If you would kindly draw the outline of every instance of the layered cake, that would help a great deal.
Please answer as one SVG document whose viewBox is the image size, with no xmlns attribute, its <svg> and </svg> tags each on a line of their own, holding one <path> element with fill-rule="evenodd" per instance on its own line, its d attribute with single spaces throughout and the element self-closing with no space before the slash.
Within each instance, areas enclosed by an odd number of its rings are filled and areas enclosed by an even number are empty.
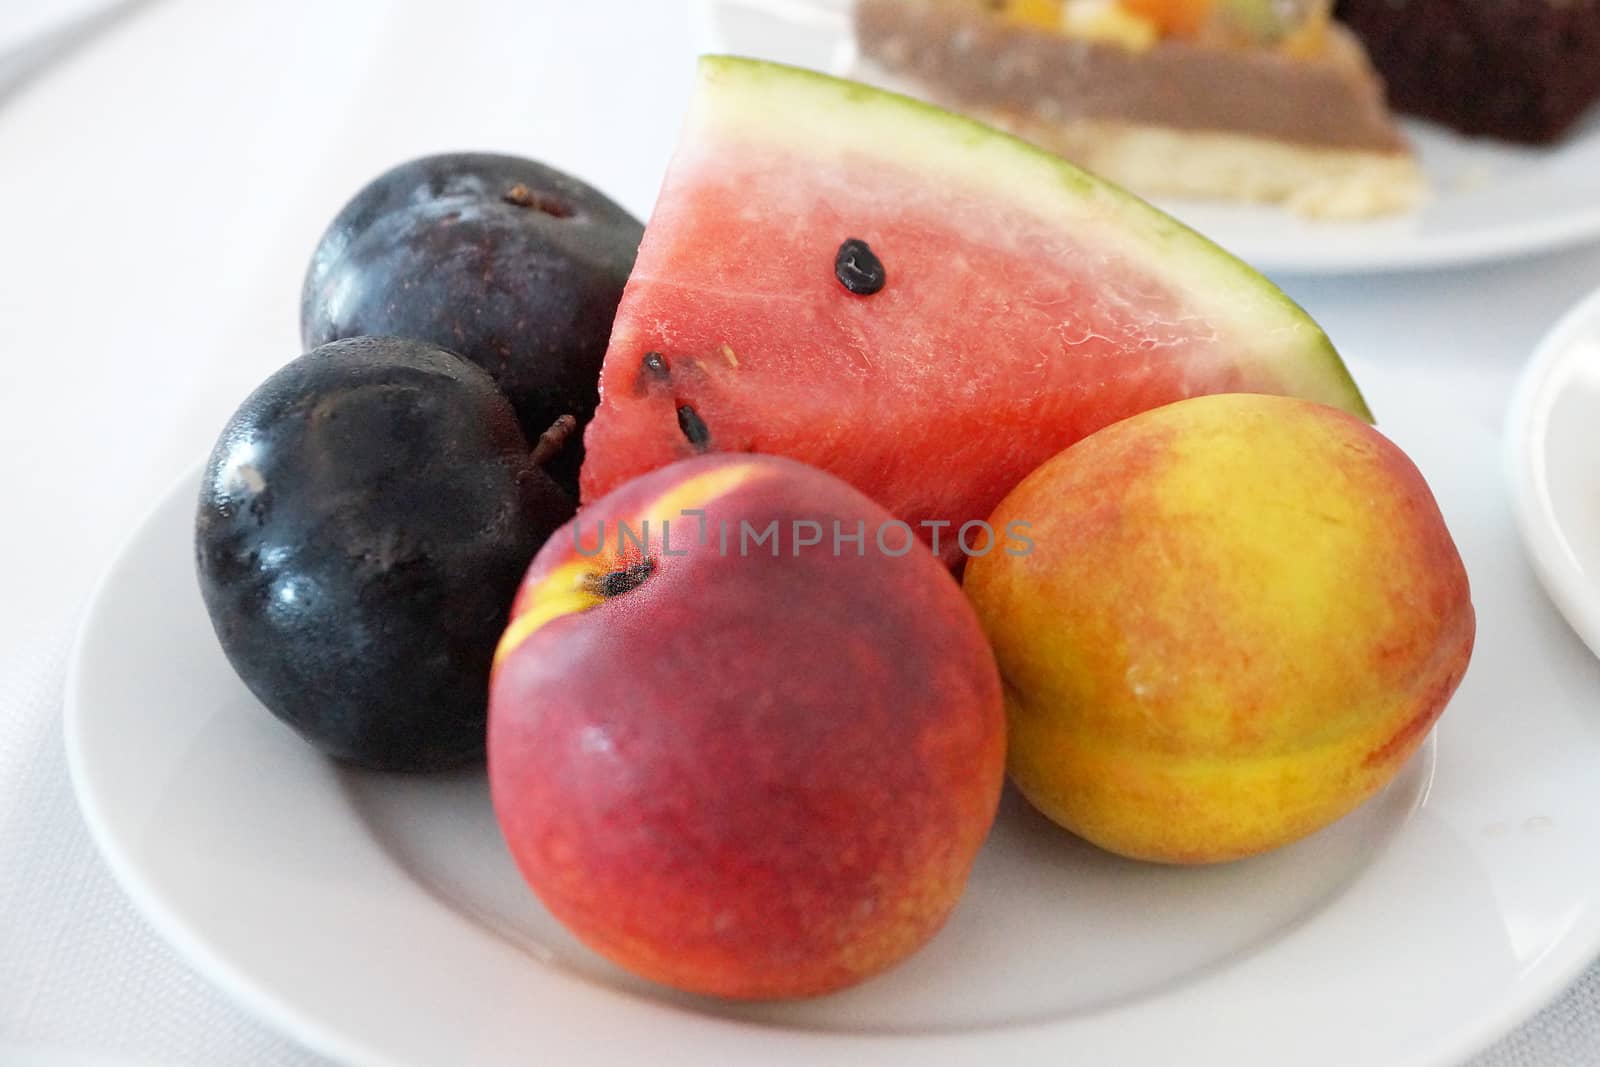
<svg viewBox="0 0 1600 1067">
<path fill-rule="evenodd" d="M 1405 210 L 1416 203 L 1424 186 L 1414 156 L 1387 109 L 1383 85 L 1354 36 L 1330 19 L 1327 0 L 856 0 L 855 25 L 863 77 L 885 81 L 1009 130 L 1143 195 L 1279 202 L 1312 217 L 1363 217 Z"/>
<path fill-rule="evenodd" d="M 1600 0 L 1340 0 L 1338 14 L 1365 43 L 1374 63 L 1387 80 L 1391 102 L 1397 109 L 1437 121 L 1464 133 L 1534 144 L 1556 142 L 1600 97 Z"/>
</svg>

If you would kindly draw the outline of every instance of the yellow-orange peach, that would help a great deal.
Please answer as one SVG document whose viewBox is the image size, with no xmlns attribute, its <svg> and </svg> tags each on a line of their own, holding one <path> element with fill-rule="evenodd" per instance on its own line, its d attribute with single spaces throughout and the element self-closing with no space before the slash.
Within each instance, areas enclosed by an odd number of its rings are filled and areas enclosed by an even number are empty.
<svg viewBox="0 0 1600 1067">
<path fill-rule="evenodd" d="M 1464 566 L 1432 494 L 1411 460 L 1372 427 L 1335 409 L 1288 398 L 1238 394 L 1191 399 L 1136 416 L 1087 438 L 1038 469 L 1004 500 L 990 524 L 1024 523 L 1032 548 L 1025 556 L 996 553 L 969 562 L 964 584 L 996 652 L 1006 689 L 1010 773 L 1025 797 L 1054 821 L 1108 850 L 1135 858 L 1176 863 L 1222 862 L 1271 849 L 1309 834 L 1352 810 L 1392 778 L 1423 740 L 1463 677 L 1473 647 L 1475 620 Z"/>
</svg>

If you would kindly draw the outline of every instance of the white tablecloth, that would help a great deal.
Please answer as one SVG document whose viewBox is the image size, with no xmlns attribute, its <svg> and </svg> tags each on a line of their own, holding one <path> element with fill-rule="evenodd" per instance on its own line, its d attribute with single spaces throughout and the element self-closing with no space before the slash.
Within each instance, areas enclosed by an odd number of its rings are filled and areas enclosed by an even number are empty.
<svg viewBox="0 0 1600 1067">
<path fill-rule="evenodd" d="M 271 369 L 295 355 L 298 275 L 322 225 L 350 192 L 386 165 L 423 152 L 470 147 L 502 148 L 546 159 L 597 182 L 642 216 L 648 212 L 686 94 L 691 38 L 684 4 L 460 3 L 170 0 L 142 11 L 0 105 L 0 899 L 0 1064 L 64 1063 L 63 1053 L 158 1065 L 299 1067 L 323 1062 L 237 1010 L 152 935 L 97 860 L 71 796 L 62 749 L 60 702 L 67 643 L 89 588 L 112 550 L 152 500 L 202 457 L 235 402 Z M 1600 279 L 1600 248 L 1502 266 L 1407 278 L 1286 283 L 1357 360 L 1437 360 L 1442 389 L 1453 371 L 1511 379 L 1531 344 L 1559 311 Z M 1600 1062 L 1600 971 L 1591 971 L 1567 996 L 1475 1063 L 1475 1067 L 1589 1067 Z"/>
</svg>

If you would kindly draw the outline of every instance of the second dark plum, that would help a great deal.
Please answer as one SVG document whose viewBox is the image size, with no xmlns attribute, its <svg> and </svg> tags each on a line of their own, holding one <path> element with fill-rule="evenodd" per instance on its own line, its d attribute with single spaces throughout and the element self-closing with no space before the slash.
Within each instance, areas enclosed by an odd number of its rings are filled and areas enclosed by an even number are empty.
<svg viewBox="0 0 1600 1067">
<path fill-rule="evenodd" d="M 474 153 L 430 156 L 399 165 L 368 184 L 343 208 L 319 243 L 304 283 L 301 310 L 302 337 L 307 350 L 343 338 L 367 335 L 411 337 L 449 349 L 484 368 L 507 395 L 528 438 L 535 441 L 565 414 L 578 424 L 545 468 L 576 499 L 582 433 L 598 402 L 597 381 L 616 308 L 635 258 L 644 227 L 627 211 L 587 184 L 539 163 L 512 156 Z"/>
<path fill-rule="evenodd" d="M 203 599 L 222 648 L 241 679 L 265 706 L 331 757 L 370 768 L 409 771 L 450 767 L 481 758 L 491 660 L 528 561 L 573 511 L 573 504 L 532 460 L 509 403 L 483 371 L 439 347 L 403 338 L 356 338 L 326 345 L 280 368 L 244 401 L 226 425 L 206 467 L 196 519 L 196 564 Z"/>
</svg>

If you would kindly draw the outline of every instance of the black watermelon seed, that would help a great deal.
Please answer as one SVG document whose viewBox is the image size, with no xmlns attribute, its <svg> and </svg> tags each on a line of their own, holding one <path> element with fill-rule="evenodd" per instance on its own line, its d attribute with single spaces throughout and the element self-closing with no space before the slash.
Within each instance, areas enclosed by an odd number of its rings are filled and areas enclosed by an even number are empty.
<svg viewBox="0 0 1600 1067">
<path fill-rule="evenodd" d="M 859 295 L 872 295 L 881 290 L 886 283 L 886 271 L 881 261 L 864 241 L 854 238 L 847 238 L 841 245 L 835 258 L 835 274 L 840 283 L 850 292 Z"/>
<path fill-rule="evenodd" d="M 688 441 L 699 450 L 704 451 L 710 446 L 710 436 L 709 429 L 693 407 L 688 404 L 677 407 L 677 416 L 680 429 Z"/>
<path fill-rule="evenodd" d="M 602 597 L 609 599 L 632 591 L 642 585 L 655 570 L 655 561 L 649 557 L 637 563 L 599 576 L 592 583 L 592 589 Z"/>
<path fill-rule="evenodd" d="M 657 378 L 666 378 L 669 372 L 663 355 L 658 352 L 647 352 L 642 359 L 642 367 L 648 373 Z"/>
</svg>

